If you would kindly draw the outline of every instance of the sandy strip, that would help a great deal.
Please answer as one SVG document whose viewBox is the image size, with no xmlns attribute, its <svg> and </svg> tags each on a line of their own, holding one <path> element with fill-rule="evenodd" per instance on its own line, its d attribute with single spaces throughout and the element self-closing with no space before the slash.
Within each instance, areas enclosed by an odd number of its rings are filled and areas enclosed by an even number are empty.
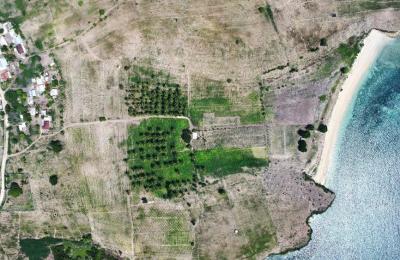
<svg viewBox="0 0 400 260">
<path fill-rule="evenodd" d="M 353 97 L 357 92 L 360 86 L 364 76 L 365 76 L 371 66 L 375 61 L 386 44 L 387 44 L 394 39 L 381 32 L 373 29 L 368 36 L 364 40 L 364 44 L 351 69 L 348 76 L 341 88 L 343 89 L 339 94 L 337 101 L 333 109 L 330 120 L 328 124 L 328 131 L 325 137 L 323 149 L 320 162 L 319 162 L 317 174 L 313 177 L 315 181 L 321 184 L 325 184 L 327 174 L 335 149 L 342 121 L 344 120 L 346 114 L 352 103 Z"/>
</svg>

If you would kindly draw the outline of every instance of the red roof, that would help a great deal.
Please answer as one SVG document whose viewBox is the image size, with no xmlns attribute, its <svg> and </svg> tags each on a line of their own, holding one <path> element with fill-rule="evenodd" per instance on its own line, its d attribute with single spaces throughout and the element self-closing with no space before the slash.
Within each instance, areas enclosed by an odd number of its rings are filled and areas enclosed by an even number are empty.
<svg viewBox="0 0 400 260">
<path fill-rule="evenodd" d="M 8 71 L 4 71 L 2 72 L 1 72 L 0 76 L 1 80 L 5 81 L 8 80 L 9 76 L 9 75 Z"/>
<path fill-rule="evenodd" d="M 47 121 L 44 121 L 42 128 L 48 130 L 50 127 L 50 122 L 46 120 Z"/>
<path fill-rule="evenodd" d="M 19 54 L 23 54 L 24 52 L 24 50 L 21 44 L 17 44 L 19 45 L 16 45 L 16 48 Z"/>
</svg>

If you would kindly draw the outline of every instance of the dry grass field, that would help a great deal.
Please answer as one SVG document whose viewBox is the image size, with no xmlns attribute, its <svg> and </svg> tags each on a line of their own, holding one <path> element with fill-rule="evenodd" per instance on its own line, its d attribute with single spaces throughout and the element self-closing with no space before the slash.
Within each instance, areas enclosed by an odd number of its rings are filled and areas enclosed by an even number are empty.
<svg viewBox="0 0 400 260">
<path fill-rule="evenodd" d="M 262 258 L 271 253 L 303 245 L 308 241 L 309 228 L 305 221 L 311 213 L 325 209 L 335 196 L 303 177 L 303 169 L 317 148 L 307 154 L 300 154 L 296 148 L 298 127 L 319 122 L 327 105 L 320 100 L 321 95 L 331 95 L 333 84 L 345 77 L 338 72 L 344 63 L 336 54 L 336 48 L 354 35 L 360 36 L 371 29 L 398 30 L 400 23 L 399 7 L 393 2 L 373 1 L 369 5 L 357 0 L 351 7 L 348 1 L 330 1 L 230 0 L 181 1 L 171 0 L 82 0 L 78 1 L 56 0 L 31 0 L 15 9 L 14 1 L 4 0 L 0 5 L 4 11 L 14 15 L 25 13 L 20 26 L 31 51 L 55 54 L 66 83 L 66 100 L 64 114 L 64 131 L 41 139 L 30 149 L 20 155 L 10 158 L 7 164 L 8 179 L 20 183 L 24 193 L 18 198 L 8 197 L 0 213 L 0 254 L 15 259 L 20 255 L 18 243 L 23 237 L 40 238 L 49 236 L 79 240 L 84 234 L 91 233 L 94 242 L 122 258 L 137 259 L 215 259 Z M 178 198 L 163 200 L 146 191 L 132 188 L 126 170 L 128 127 L 140 125 L 140 119 L 129 116 L 126 100 L 126 88 L 130 83 L 130 71 L 126 66 L 147 66 L 167 74 L 178 84 L 187 104 L 186 116 L 191 119 L 200 138 L 192 142 L 192 148 L 202 150 L 219 146 L 251 149 L 256 158 L 270 158 L 269 168 L 217 178 L 203 176 L 196 193 L 191 191 Z M 61 141 L 64 149 L 58 154 L 45 148 L 51 139 Z M 58 184 L 50 185 L 49 177 L 58 175 Z M 44 48 L 38 48 L 36 41 L 43 42 Z M 314 145 L 322 135 L 315 137 Z"/>
</svg>

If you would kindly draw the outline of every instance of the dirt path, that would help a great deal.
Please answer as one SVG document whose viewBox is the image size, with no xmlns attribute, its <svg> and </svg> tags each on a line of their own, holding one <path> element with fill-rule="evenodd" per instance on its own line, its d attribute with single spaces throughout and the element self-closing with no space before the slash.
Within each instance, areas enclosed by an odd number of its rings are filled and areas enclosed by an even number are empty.
<svg viewBox="0 0 400 260">
<path fill-rule="evenodd" d="M 4 134 L 3 153 L 1 164 L 0 174 L 1 182 L 0 201 L 0 205 L 2 205 L 5 195 L 5 176 L 6 162 L 8 158 L 8 145 L 9 133 L 7 129 L 8 127 L 8 116 L 5 110 L 7 103 L 4 96 L 4 92 L 0 87 L 0 98 L 3 109 L 4 115 L 4 121 L 3 130 Z"/>
<path fill-rule="evenodd" d="M 121 119 L 115 119 L 100 121 L 83 122 L 75 123 L 71 123 L 65 126 L 61 129 L 56 132 L 46 135 L 41 135 L 32 142 L 31 144 L 21 151 L 13 154 L 8 155 L 8 158 L 10 158 L 18 156 L 25 153 L 26 152 L 42 139 L 49 138 L 55 136 L 59 134 L 63 131 L 69 128 L 79 127 L 86 126 L 102 124 L 125 123 L 141 123 L 139 122 L 146 119 L 155 118 L 163 118 L 168 119 L 166 118 L 177 119 L 184 119 L 188 120 L 190 129 L 194 129 L 191 121 L 188 117 L 182 116 L 172 116 L 154 115 L 151 115 L 147 116 L 133 117 Z M 8 131 L 7 133 L 7 149 L 8 147 Z"/>
</svg>

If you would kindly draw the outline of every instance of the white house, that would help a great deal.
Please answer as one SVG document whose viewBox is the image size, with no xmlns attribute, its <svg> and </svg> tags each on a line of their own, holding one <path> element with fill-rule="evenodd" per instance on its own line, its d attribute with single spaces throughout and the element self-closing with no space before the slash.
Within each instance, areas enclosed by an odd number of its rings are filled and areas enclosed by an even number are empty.
<svg viewBox="0 0 400 260">
<path fill-rule="evenodd" d="M 36 108 L 34 107 L 30 107 L 29 110 L 30 115 L 33 117 L 36 115 Z"/>
<path fill-rule="evenodd" d="M 27 130 L 27 126 L 25 122 L 23 122 L 19 124 L 18 127 L 19 131 L 24 132 L 28 131 Z"/>
<path fill-rule="evenodd" d="M 8 68 L 8 63 L 6 59 L 2 56 L 0 56 L 0 71 L 5 70 L 9 69 Z"/>
<path fill-rule="evenodd" d="M 54 98 L 58 96 L 58 89 L 53 88 L 52 90 L 51 88 L 50 95 Z"/>
</svg>

